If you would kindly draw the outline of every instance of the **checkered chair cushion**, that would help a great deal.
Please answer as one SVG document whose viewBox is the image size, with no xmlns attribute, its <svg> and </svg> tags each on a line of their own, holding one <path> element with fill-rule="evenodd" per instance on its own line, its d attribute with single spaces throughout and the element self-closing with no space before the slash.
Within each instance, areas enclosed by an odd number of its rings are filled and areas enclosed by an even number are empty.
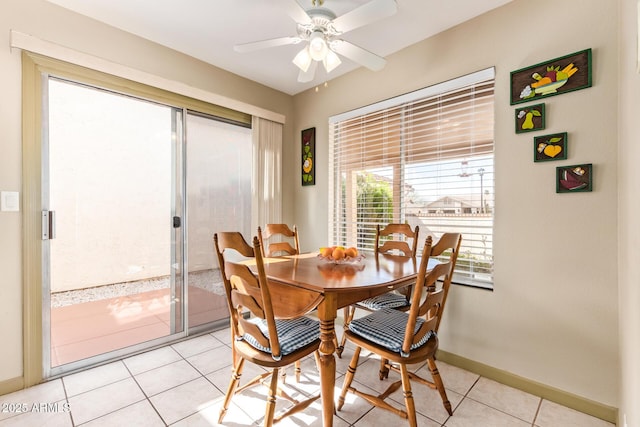
<svg viewBox="0 0 640 427">
<path fill-rule="evenodd" d="M 302 317 L 289 320 L 275 319 L 278 337 L 280 345 L 281 356 L 289 354 L 311 343 L 319 338 L 320 334 L 319 322 L 307 317 Z M 243 339 L 253 347 L 264 352 L 271 353 L 271 348 L 264 347 L 249 334 L 244 334 Z M 269 338 L 269 333 L 267 323 L 265 319 L 255 318 L 251 321 L 257 325 L 265 337 Z M 279 360 L 279 358 L 274 358 L 274 360 Z"/>
<path fill-rule="evenodd" d="M 349 323 L 348 327 L 350 331 L 374 343 L 384 347 L 394 352 L 400 353 L 404 358 L 409 356 L 402 352 L 402 345 L 404 340 L 404 336 L 408 320 L 408 313 L 388 308 L 385 308 L 358 319 L 355 319 Z M 411 350 L 418 348 L 428 341 L 436 333 L 431 331 L 418 342 L 411 346 Z M 419 327 L 424 323 L 424 319 L 418 318 L 415 326 L 414 333 L 418 331 Z"/>
<path fill-rule="evenodd" d="M 370 310 L 375 311 L 380 310 L 384 308 L 395 308 L 406 307 L 410 305 L 405 296 L 395 293 L 389 292 L 384 294 L 367 299 L 360 302 L 358 304 Z"/>
</svg>

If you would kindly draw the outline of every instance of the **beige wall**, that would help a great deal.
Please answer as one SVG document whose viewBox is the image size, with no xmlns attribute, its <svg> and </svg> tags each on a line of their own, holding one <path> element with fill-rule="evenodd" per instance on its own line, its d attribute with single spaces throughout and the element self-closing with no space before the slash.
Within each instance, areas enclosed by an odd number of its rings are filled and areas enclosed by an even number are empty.
<svg viewBox="0 0 640 427">
<path fill-rule="evenodd" d="M 295 130 L 317 126 L 317 186 L 295 188 L 296 216 L 304 251 L 325 245 L 327 237 L 327 121 L 329 116 L 492 66 L 496 67 L 495 128 L 496 211 L 494 236 L 495 288 L 493 292 L 455 286 L 441 331 L 441 348 L 458 355 L 606 405 L 618 406 L 618 384 L 617 207 L 617 57 L 617 12 L 608 1 L 596 0 L 535 1 L 519 0 L 388 57 L 388 65 L 377 74 L 361 69 L 330 82 L 327 86 L 295 96 Z M 509 72 L 589 47 L 593 49 L 593 88 L 545 99 L 548 133 L 565 131 L 569 133 L 568 160 L 560 162 L 533 163 L 531 134 L 514 134 L 514 106 L 509 105 Z M 555 166 L 593 162 L 594 166 L 594 192 L 578 194 L 555 194 Z"/>
<path fill-rule="evenodd" d="M 640 366 L 638 362 L 640 353 L 640 262 L 640 228 L 637 224 L 640 217 L 640 198 L 637 193 L 640 186 L 640 175 L 637 167 L 640 160 L 640 128 L 637 121 L 640 116 L 640 103 L 637 98 L 640 93 L 640 72 L 638 52 L 638 26 L 639 8 L 637 0 L 620 0 L 620 41 L 621 51 L 619 88 L 620 92 L 619 110 L 620 114 L 619 155 L 619 236 L 618 249 L 620 254 L 619 305 L 621 375 L 620 380 L 619 425 L 623 427 L 640 425 Z"/>
<path fill-rule="evenodd" d="M 21 52 L 17 49 L 10 49 L 9 30 L 14 30 L 116 63 L 268 110 L 284 115 L 289 119 L 293 113 L 291 96 L 265 87 L 160 46 L 76 14 L 42 0 L 7 0 L 0 7 L 0 67 L 0 91 L 2 98 L 0 111 L 0 191 L 21 191 L 22 183 L 21 154 Z M 3 328 L 0 332 L 0 383 L 7 380 L 13 382 L 23 374 L 22 347 L 22 300 L 21 213 L 0 212 L 0 324 Z M 285 152 L 291 152 L 293 140 L 291 124 L 285 124 L 284 133 Z M 285 203 L 292 205 L 291 194 L 284 194 Z M 285 154 L 285 162 L 292 163 L 291 154 Z M 284 220 L 291 220 L 291 216 L 287 214 Z"/>
</svg>

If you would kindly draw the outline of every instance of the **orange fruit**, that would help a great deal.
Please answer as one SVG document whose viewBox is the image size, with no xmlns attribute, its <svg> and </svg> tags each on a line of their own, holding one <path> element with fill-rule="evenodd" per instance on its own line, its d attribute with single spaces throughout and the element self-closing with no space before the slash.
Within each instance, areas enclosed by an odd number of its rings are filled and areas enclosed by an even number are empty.
<svg viewBox="0 0 640 427">
<path fill-rule="evenodd" d="M 358 252 L 356 248 L 354 247 L 350 247 L 345 250 L 345 255 L 346 257 L 355 258 L 358 254 Z"/>
<path fill-rule="evenodd" d="M 331 247 L 322 247 L 324 248 L 320 248 L 320 253 L 322 257 L 331 257 L 333 252 L 333 248 Z"/>
<path fill-rule="evenodd" d="M 332 258 L 337 261 L 340 260 L 342 260 L 345 256 L 345 250 L 339 247 L 338 247 L 334 249 L 332 253 Z"/>
</svg>

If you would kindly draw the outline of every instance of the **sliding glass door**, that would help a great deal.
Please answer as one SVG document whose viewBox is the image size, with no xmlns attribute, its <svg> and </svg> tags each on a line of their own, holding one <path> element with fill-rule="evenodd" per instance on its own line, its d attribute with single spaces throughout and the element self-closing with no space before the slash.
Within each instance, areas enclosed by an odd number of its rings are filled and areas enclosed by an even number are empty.
<svg viewBox="0 0 640 427">
<path fill-rule="evenodd" d="M 222 231 L 240 231 L 247 239 L 251 234 L 251 185 L 252 161 L 251 128 L 218 120 L 212 117 L 189 112 L 186 119 L 186 161 L 188 269 L 188 323 L 190 331 L 196 331 L 228 317 L 228 310 L 212 239 L 215 232 Z"/>
<path fill-rule="evenodd" d="M 253 149 L 251 115 L 118 77 L 34 54 L 23 53 L 23 184 L 25 196 L 23 200 L 24 304 L 24 376 L 26 385 L 164 345 L 192 334 L 211 331 L 227 323 L 226 299 L 213 249 L 213 232 L 232 229 L 250 236 Z"/>
<path fill-rule="evenodd" d="M 162 339 L 183 334 L 182 228 L 179 223 L 181 215 L 182 110 L 111 92 L 51 78 L 47 80 L 48 111 L 43 152 L 43 201 L 44 285 L 45 329 L 45 370 L 51 375 L 114 356 L 126 348 L 131 351 Z"/>
<path fill-rule="evenodd" d="M 252 144 L 250 126 L 128 95 L 43 74 L 42 210 L 43 356 L 45 378 L 61 374 L 135 352 L 225 324 L 229 313 L 213 247 L 213 234 L 218 231 L 237 230 L 250 237 L 251 204 Z"/>
</svg>

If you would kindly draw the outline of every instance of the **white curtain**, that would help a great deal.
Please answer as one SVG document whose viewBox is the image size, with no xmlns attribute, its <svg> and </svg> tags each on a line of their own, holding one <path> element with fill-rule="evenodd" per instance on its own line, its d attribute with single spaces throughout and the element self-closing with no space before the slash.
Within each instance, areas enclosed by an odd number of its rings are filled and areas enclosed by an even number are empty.
<svg viewBox="0 0 640 427">
<path fill-rule="evenodd" d="M 252 121 L 253 156 L 254 172 L 252 190 L 252 238 L 257 232 L 257 227 L 270 223 L 282 223 L 282 140 L 283 128 L 282 124 L 253 116 Z"/>
</svg>

